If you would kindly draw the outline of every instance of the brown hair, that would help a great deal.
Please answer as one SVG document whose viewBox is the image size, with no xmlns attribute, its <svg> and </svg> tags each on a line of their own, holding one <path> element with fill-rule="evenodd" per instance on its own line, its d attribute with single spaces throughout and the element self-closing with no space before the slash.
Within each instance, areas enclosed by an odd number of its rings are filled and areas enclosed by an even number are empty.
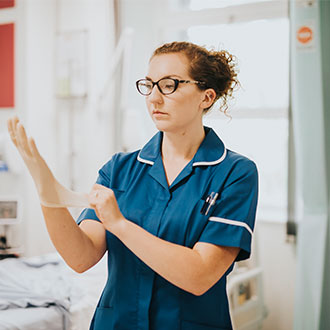
<svg viewBox="0 0 330 330">
<path fill-rule="evenodd" d="M 211 88 L 216 92 L 216 97 L 212 105 L 208 108 L 204 109 L 205 114 L 210 109 L 217 100 L 222 99 L 222 102 L 220 106 L 220 111 L 222 111 L 226 114 L 228 107 L 227 102 L 228 98 L 231 98 L 235 87 L 239 86 L 239 82 L 237 79 L 237 73 L 235 59 L 230 53 L 224 50 L 218 51 L 212 50 L 208 50 L 205 48 L 189 42 L 171 42 L 158 47 L 152 54 L 151 59 L 155 56 L 163 54 L 174 53 L 182 53 L 189 59 L 189 75 L 195 80 L 204 82 L 205 83 L 196 85 L 199 89 L 204 90 Z"/>
</svg>

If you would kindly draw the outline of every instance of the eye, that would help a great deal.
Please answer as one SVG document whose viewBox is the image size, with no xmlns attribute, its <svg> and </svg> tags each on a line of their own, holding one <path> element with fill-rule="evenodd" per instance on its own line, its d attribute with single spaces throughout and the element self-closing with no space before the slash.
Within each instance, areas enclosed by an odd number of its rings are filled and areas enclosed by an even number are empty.
<svg viewBox="0 0 330 330">
<path fill-rule="evenodd" d="M 161 88 L 168 89 L 173 89 L 175 85 L 175 82 L 171 79 L 165 79 L 160 81 Z"/>
<path fill-rule="evenodd" d="M 146 80 L 144 81 L 142 81 L 138 84 L 140 84 L 140 86 L 149 88 L 152 87 L 152 83 L 150 81 Z"/>
<path fill-rule="evenodd" d="M 171 88 L 175 85 L 172 83 L 167 83 L 165 86 L 165 88 Z"/>
<path fill-rule="evenodd" d="M 153 87 L 153 83 L 150 81 L 146 79 L 142 79 L 137 82 L 137 88 L 139 92 L 143 95 L 149 95 Z"/>
</svg>

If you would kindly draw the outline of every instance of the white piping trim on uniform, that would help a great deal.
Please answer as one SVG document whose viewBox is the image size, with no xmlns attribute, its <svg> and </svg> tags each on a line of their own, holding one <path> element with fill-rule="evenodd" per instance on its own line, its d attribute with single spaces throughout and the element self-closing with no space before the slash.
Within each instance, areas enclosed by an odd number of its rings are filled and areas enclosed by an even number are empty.
<svg viewBox="0 0 330 330">
<path fill-rule="evenodd" d="M 221 157 L 217 160 L 209 162 L 197 162 L 193 163 L 193 166 L 208 165 L 214 165 L 218 164 L 224 160 L 226 156 L 227 152 L 226 148 L 224 148 L 224 152 Z"/>
<path fill-rule="evenodd" d="M 140 154 L 138 154 L 137 159 L 139 161 L 143 163 L 149 164 L 150 165 L 154 165 L 154 162 L 149 160 L 142 159 L 140 156 Z"/>
<path fill-rule="evenodd" d="M 246 223 L 239 221 L 235 220 L 231 220 L 217 217 L 210 217 L 209 219 L 210 221 L 214 221 L 224 223 L 226 224 L 239 226 L 243 227 L 247 229 L 251 235 L 253 234 L 252 229 Z"/>
</svg>

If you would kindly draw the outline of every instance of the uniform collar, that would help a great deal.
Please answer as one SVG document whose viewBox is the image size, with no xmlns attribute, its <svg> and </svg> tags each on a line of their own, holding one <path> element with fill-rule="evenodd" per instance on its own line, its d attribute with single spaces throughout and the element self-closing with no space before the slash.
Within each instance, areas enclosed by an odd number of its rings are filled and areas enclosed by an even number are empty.
<svg viewBox="0 0 330 330">
<path fill-rule="evenodd" d="M 204 139 L 196 153 L 193 159 L 193 166 L 207 166 L 214 165 L 218 164 L 224 160 L 226 156 L 226 149 L 223 142 L 217 135 L 212 128 L 204 127 L 206 135 Z M 152 137 L 152 138 L 140 151 L 137 158 L 140 162 L 148 164 L 152 166 L 160 153 L 163 134 L 162 132 L 159 132 Z"/>
<path fill-rule="evenodd" d="M 226 156 L 226 149 L 224 144 L 212 128 L 206 127 L 204 126 L 205 131 L 206 135 L 204 139 L 196 153 L 193 159 L 193 166 L 207 166 L 214 165 L 218 164 L 224 160 Z"/>
<path fill-rule="evenodd" d="M 155 161 L 160 153 L 161 149 L 161 144 L 163 136 L 163 132 L 160 131 L 152 137 L 149 141 L 140 151 L 137 157 L 138 161 L 151 165 L 153 165 Z"/>
</svg>

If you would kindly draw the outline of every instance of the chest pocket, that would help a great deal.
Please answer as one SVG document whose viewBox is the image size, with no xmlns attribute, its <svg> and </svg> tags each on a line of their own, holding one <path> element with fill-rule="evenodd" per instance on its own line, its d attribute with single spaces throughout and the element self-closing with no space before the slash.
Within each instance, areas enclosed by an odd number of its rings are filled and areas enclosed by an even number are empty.
<svg viewBox="0 0 330 330">
<path fill-rule="evenodd" d="M 200 199 L 193 208 L 188 213 L 186 226 L 187 230 L 186 231 L 184 245 L 192 248 L 199 240 L 200 237 L 209 220 L 208 220 L 214 211 L 220 201 L 216 201 L 214 205 L 211 205 L 206 215 L 205 211 L 208 207 L 208 204 L 206 204 L 204 199 Z M 200 212 L 203 210 L 204 212 Z"/>
<path fill-rule="evenodd" d="M 198 240 L 201 234 L 207 223 L 208 216 L 200 212 L 204 208 L 205 204 L 205 200 L 204 199 L 200 199 L 196 204 L 189 214 L 187 229 L 185 240 L 185 245 L 190 247 L 192 248 Z"/>
</svg>

